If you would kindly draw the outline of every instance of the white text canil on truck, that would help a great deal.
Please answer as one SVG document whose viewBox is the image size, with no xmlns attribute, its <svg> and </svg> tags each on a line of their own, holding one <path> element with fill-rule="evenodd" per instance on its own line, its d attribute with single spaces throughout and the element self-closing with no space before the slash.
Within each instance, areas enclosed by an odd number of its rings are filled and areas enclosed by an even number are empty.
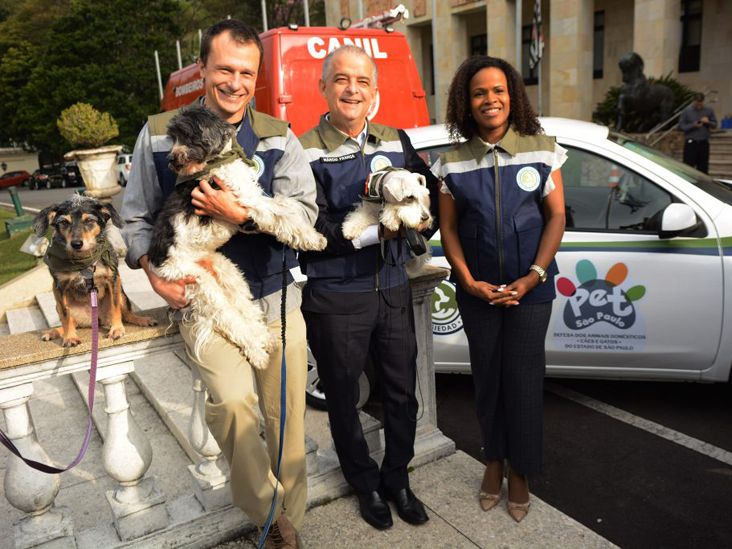
<svg viewBox="0 0 732 549">
<path fill-rule="evenodd" d="M 307 39 L 307 51 L 314 59 L 323 59 L 329 53 L 343 45 L 353 45 L 361 48 L 370 56 L 375 59 L 384 59 L 388 57 L 388 53 L 380 51 L 378 38 L 342 38 L 342 44 L 338 38 L 332 37 L 328 38 L 327 47 L 325 39 L 317 36 Z"/>
</svg>

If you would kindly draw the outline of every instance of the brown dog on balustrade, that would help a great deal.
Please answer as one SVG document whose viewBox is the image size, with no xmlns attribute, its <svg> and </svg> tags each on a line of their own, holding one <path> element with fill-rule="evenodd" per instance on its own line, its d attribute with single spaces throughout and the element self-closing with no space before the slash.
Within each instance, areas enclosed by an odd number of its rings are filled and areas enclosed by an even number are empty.
<svg viewBox="0 0 732 549">
<path fill-rule="evenodd" d="M 153 318 L 134 314 L 131 310 L 129 300 L 123 290 L 118 268 L 118 256 L 107 236 L 111 226 L 122 227 L 122 220 L 111 205 L 103 204 L 92 198 L 75 195 L 65 202 L 47 207 L 36 215 L 32 228 L 37 236 L 44 236 L 49 226 L 53 227 L 52 240 L 44 258 L 53 279 L 53 292 L 56 302 L 56 307 L 62 327 L 50 329 L 42 337 L 44 342 L 61 337 L 64 348 L 81 344 L 75 328 L 91 326 L 91 308 L 90 293 L 92 282 L 98 293 L 98 316 L 100 325 L 109 326 L 108 337 L 116 340 L 125 334 L 124 322 L 140 326 L 151 326 L 157 323 Z"/>
</svg>

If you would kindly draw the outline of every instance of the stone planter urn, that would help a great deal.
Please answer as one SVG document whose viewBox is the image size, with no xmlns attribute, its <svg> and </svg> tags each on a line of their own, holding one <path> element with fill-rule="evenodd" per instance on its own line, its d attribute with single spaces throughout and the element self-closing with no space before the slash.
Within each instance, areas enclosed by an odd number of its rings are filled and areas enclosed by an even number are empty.
<svg viewBox="0 0 732 549">
<path fill-rule="evenodd" d="M 123 147 L 119 145 L 112 145 L 98 148 L 72 151 L 64 155 L 65 160 L 75 160 L 77 164 L 86 188 L 85 194 L 102 201 L 110 201 L 111 197 L 119 193 L 123 189 L 118 183 L 116 171 L 116 163 L 117 155 Z"/>
</svg>

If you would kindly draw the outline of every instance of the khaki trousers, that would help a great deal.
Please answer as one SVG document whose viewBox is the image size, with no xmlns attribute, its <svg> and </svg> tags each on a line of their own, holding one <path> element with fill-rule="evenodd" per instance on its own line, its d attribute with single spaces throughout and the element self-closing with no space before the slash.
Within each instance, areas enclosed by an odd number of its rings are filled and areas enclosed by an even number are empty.
<svg viewBox="0 0 732 549">
<path fill-rule="evenodd" d="M 230 467 L 230 478 L 233 503 L 245 512 L 252 521 L 261 526 L 266 522 L 273 496 L 276 481 L 275 472 L 279 445 L 281 348 L 280 319 L 268 325 L 270 331 L 277 339 L 277 347 L 271 354 L 268 368 L 258 371 L 248 363 L 237 348 L 217 334 L 204 346 L 199 356 L 193 356 L 191 340 L 191 326 L 181 321 L 180 328 L 189 356 L 197 366 L 209 394 L 206 404 L 206 421 L 214 438 L 218 443 Z M 307 349 L 304 320 L 298 307 L 286 314 L 286 394 L 287 398 L 285 436 L 275 519 L 283 512 L 297 530 L 301 530 L 306 506 L 307 490 L 304 437 L 305 391 L 307 372 Z M 259 435 L 259 418 L 257 406 L 261 409 L 265 422 L 266 446 Z"/>
</svg>

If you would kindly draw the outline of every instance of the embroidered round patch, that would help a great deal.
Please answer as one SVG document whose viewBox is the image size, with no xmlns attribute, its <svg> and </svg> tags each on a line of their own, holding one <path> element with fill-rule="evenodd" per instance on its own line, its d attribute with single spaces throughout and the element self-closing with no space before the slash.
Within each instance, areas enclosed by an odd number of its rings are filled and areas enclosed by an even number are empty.
<svg viewBox="0 0 732 549">
<path fill-rule="evenodd" d="M 377 155 L 372 158 L 370 164 L 370 168 L 371 172 L 379 171 L 392 166 L 391 160 L 387 157 L 383 155 Z"/>
<path fill-rule="evenodd" d="M 519 170 L 516 177 L 516 182 L 521 189 L 528 192 L 536 190 L 539 186 L 540 182 L 540 175 L 537 169 L 527 166 Z"/>
<path fill-rule="evenodd" d="M 255 168 L 256 172 L 255 176 L 258 181 L 264 172 L 265 168 L 263 160 L 259 156 L 254 154 L 251 159 L 255 164 Z"/>
</svg>

